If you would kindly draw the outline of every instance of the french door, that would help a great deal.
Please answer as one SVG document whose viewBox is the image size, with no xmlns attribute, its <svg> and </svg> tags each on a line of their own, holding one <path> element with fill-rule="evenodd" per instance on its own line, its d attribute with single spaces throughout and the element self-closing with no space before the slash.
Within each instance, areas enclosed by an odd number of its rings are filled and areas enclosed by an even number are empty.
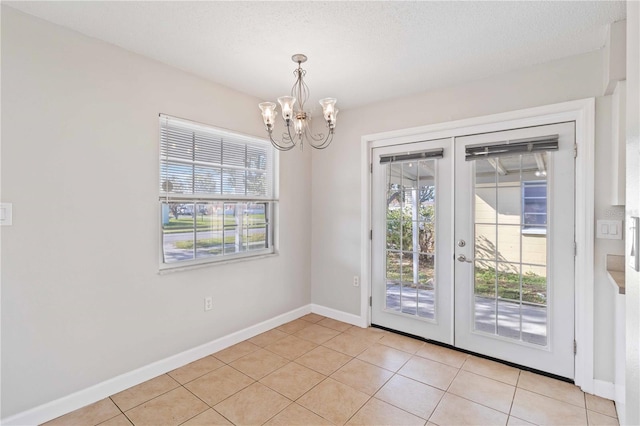
<svg viewBox="0 0 640 426">
<path fill-rule="evenodd" d="M 550 125 L 376 148 L 373 152 L 372 201 L 372 323 L 569 378 L 574 376 L 573 336 L 574 329 L 574 123 Z"/>
<path fill-rule="evenodd" d="M 374 149 L 372 208 L 372 248 L 373 287 L 372 298 L 372 323 L 449 344 L 453 344 L 453 219 L 453 194 L 451 190 L 453 183 L 453 158 L 450 138 Z"/>
</svg>

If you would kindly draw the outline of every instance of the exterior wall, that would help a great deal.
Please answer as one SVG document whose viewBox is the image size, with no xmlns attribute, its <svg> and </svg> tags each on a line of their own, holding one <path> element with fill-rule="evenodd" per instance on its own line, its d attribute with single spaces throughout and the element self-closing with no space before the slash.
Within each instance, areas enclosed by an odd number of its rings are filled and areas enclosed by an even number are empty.
<svg viewBox="0 0 640 426">
<path fill-rule="evenodd" d="M 2 202 L 13 202 L 13 225 L 1 228 L 2 296 L 1 317 L 2 419 L 217 339 L 310 303 L 310 152 L 291 151 L 280 160 L 279 255 L 258 260 L 159 274 L 160 214 L 158 200 L 159 146 L 158 113 L 164 113 L 264 138 L 263 125 L 256 106 L 259 100 L 115 47 L 2 6 L 2 136 L 1 180 Z M 203 298 L 212 295 L 214 310 L 203 311 Z"/>
<path fill-rule="evenodd" d="M 522 250 L 522 262 L 546 266 L 547 260 L 547 252 L 546 235 L 522 234 L 520 226 L 508 226 L 513 224 L 517 225 L 521 223 L 521 215 L 504 214 L 498 213 L 498 223 L 505 226 L 499 227 L 497 240 L 495 228 L 481 225 L 476 227 L 476 245 L 483 251 L 493 252 L 497 248 L 497 258 L 502 261 L 520 263 L 520 250 Z M 495 189 L 476 188 L 475 218 L 477 223 L 496 223 L 496 214 Z M 508 211 L 520 211 L 521 195 L 521 186 L 508 187 L 509 197 L 504 191 L 505 187 L 500 189 L 502 199 L 508 199 L 507 203 L 501 201 L 501 205 Z M 523 265 L 522 273 L 533 273 L 546 277 L 546 267 Z M 510 209 L 507 204 L 513 204 Z"/>
</svg>

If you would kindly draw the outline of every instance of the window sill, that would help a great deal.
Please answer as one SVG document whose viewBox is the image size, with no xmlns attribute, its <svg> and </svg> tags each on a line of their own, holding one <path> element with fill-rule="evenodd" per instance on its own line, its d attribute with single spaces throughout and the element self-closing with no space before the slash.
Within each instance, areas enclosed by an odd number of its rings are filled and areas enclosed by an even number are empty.
<svg viewBox="0 0 640 426">
<path fill-rule="evenodd" d="M 534 235 L 546 236 L 547 232 L 547 230 L 543 228 L 532 228 L 530 229 L 524 229 L 520 232 L 524 235 L 531 235 L 536 236 Z"/>
<path fill-rule="evenodd" d="M 264 259 L 279 256 L 279 253 L 276 249 L 274 252 L 261 254 L 252 256 L 247 256 L 237 257 L 225 260 L 209 262 L 203 262 L 173 266 L 161 265 L 158 272 L 159 275 L 163 275 L 171 273 L 199 269 L 209 267 L 227 265 L 244 262 Z"/>
</svg>

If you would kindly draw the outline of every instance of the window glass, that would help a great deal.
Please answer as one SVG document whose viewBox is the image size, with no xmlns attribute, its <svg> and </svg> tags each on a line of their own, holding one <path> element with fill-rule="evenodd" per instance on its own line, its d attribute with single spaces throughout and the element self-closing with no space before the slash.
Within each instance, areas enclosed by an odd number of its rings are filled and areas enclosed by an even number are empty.
<svg viewBox="0 0 640 426">
<path fill-rule="evenodd" d="M 538 228 L 544 230 L 547 223 L 547 186 L 546 182 L 523 182 L 523 224 L 525 230 L 534 228 Z"/>
</svg>

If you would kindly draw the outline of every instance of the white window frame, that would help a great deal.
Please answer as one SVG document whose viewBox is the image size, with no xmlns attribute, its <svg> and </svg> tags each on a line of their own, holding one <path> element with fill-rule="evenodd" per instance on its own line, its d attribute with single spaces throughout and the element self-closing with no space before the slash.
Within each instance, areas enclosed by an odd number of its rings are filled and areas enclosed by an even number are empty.
<svg viewBox="0 0 640 426">
<path fill-rule="evenodd" d="M 278 153 L 268 140 L 204 124 L 167 115 L 159 114 L 159 173 L 159 268 L 160 272 L 255 259 L 277 254 L 277 224 L 275 219 L 277 215 L 278 173 L 279 158 Z M 250 210 L 251 204 L 265 205 L 265 215 L 264 222 L 266 247 L 230 253 L 226 253 L 227 221 L 226 209 L 233 206 L 236 223 L 238 218 L 237 206 L 245 206 Z M 169 204 L 191 204 L 190 214 L 184 213 L 188 217 L 193 217 L 193 227 L 184 232 L 193 232 L 192 249 L 192 259 L 167 261 L 164 243 L 165 235 L 164 226 L 170 221 Z M 197 256 L 197 231 L 198 204 L 207 204 L 211 207 L 213 203 L 223 206 L 222 238 L 221 253 L 202 257 Z M 198 136 L 210 138 L 209 146 L 200 145 L 206 149 L 220 149 L 219 160 L 198 160 L 195 156 L 190 160 L 184 156 L 171 156 L 169 149 L 163 149 L 171 140 L 165 130 L 169 126 L 177 126 L 194 134 L 192 153 L 197 149 L 195 140 Z M 246 163 L 247 147 L 266 151 L 265 186 L 261 193 L 248 194 L 247 173 L 253 169 Z M 192 186 L 182 191 L 174 190 L 174 184 L 166 185 L 169 165 L 177 165 L 184 171 L 191 168 Z M 205 187 L 196 185 L 195 174 L 198 167 L 206 167 L 220 172 L 217 184 L 210 184 L 209 188 L 220 188 L 211 190 Z M 222 152 L 226 144 L 245 147 L 244 166 L 237 166 L 238 157 L 236 152 L 235 165 L 226 162 Z M 245 189 L 243 194 L 224 185 L 225 171 L 239 176 L 237 171 L 245 171 L 241 186 Z M 240 232 L 250 228 L 235 225 L 236 233 L 241 237 Z M 240 241 L 236 235 L 236 244 Z M 178 152 L 173 145 L 174 153 Z M 176 144 L 181 145 L 177 138 Z M 185 176 L 190 176 L 188 171 Z"/>
</svg>

